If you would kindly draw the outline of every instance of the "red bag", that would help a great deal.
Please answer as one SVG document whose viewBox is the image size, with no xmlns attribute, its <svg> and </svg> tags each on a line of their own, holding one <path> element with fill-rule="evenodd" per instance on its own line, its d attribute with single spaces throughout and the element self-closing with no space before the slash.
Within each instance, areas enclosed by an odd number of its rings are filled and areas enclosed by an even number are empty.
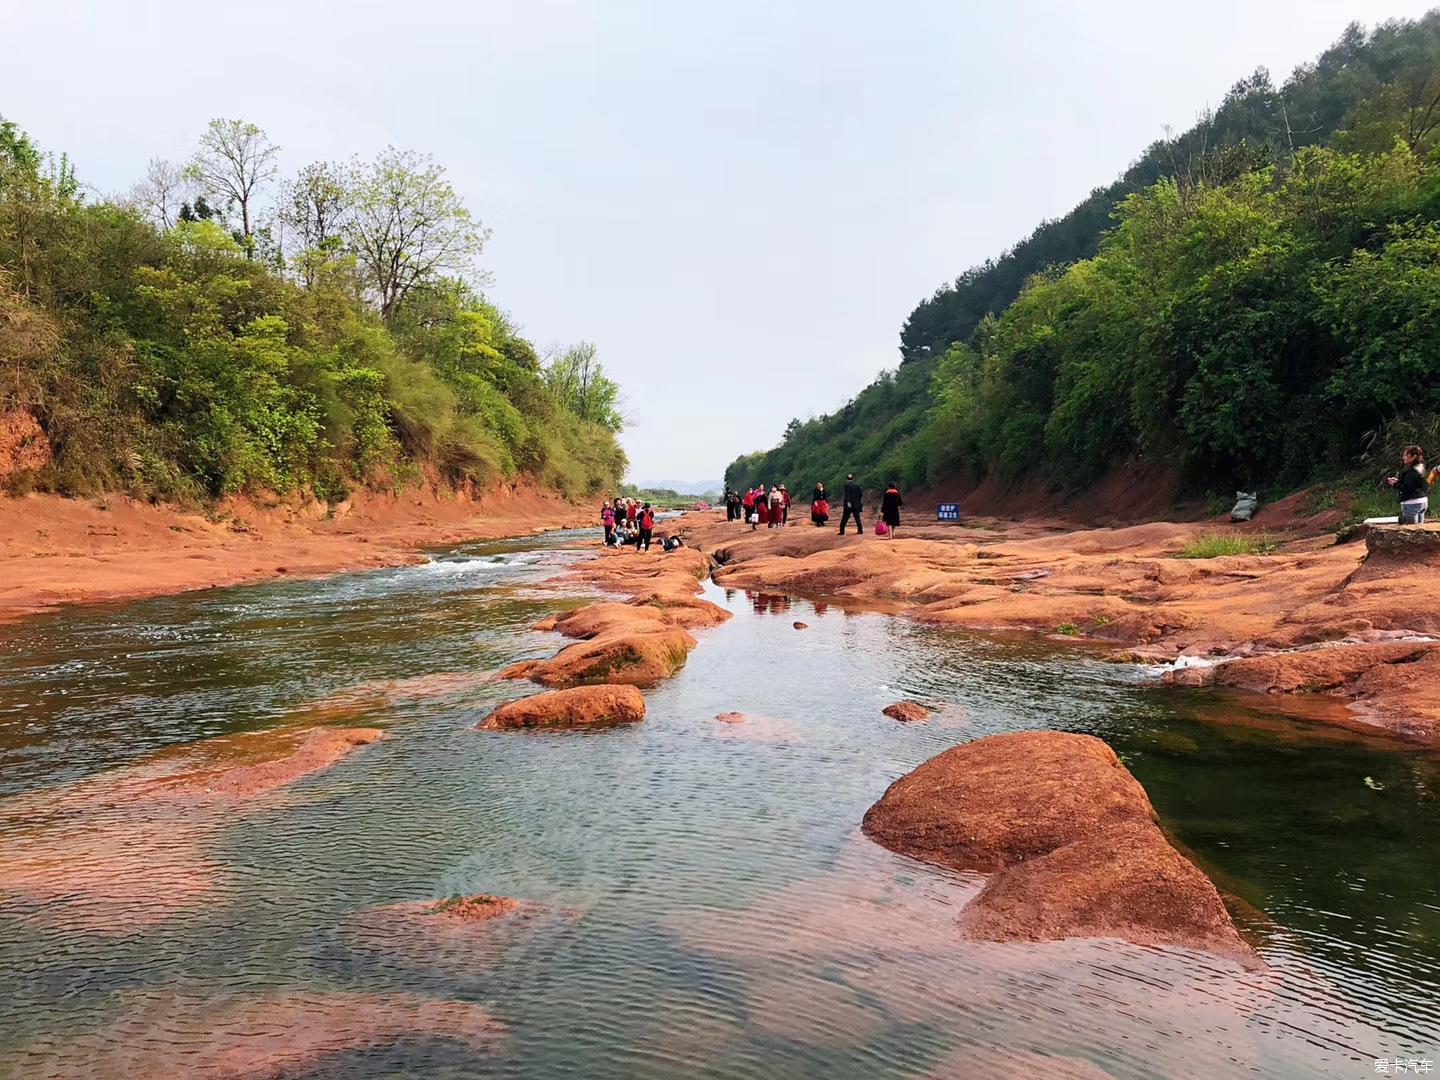
<svg viewBox="0 0 1440 1080">
<path fill-rule="evenodd" d="M 875 535 L 880 536 L 887 536 L 889 532 L 889 528 L 885 521 L 881 520 L 877 520 L 875 527 Z"/>
</svg>

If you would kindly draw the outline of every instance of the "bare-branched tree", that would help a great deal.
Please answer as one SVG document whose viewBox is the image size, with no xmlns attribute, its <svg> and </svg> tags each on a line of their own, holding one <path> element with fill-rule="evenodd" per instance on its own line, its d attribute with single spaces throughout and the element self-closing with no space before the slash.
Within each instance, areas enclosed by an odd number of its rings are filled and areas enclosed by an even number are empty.
<svg viewBox="0 0 1440 1080">
<path fill-rule="evenodd" d="M 257 190 L 276 176 L 278 169 L 276 161 L 279 149 L 257 125 L 239 120 L 215 119 L 210 122 L 201 140 L 201 147 L 186 170 L 187 175 L 207 194 L 239 207 L 241 222 L 241 237 L 248 254 L 253 252 L 254 202 Z"/>
</svg>

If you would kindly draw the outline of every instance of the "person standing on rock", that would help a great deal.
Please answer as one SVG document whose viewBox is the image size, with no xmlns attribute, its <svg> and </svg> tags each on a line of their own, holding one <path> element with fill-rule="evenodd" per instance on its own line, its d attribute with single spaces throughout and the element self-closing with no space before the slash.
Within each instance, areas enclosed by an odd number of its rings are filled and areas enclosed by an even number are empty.
<svg viewBox="0 0 1440 1080">
<path fill-rule="evenodd" d="M 791 503 L 791 497 L 786 486 L 783 484 L 779 486 L 782 496 L 782 525 L 788 525 L 788 513 Z"/>
<path fill-rule="evenodd" d="M 823 482 L 816 482 L 810 501 L 812 523 L 818 527 L 828 523 L 829 509 L 828 498 Z"/>
<path fill-rule="evenodd" d="M 861 522 L 861 512 L 863 504 L 862 491 L 852 472 L 847 477 L 843 492 L 843 502 L 842 519 L 839 531 L 841 536 L 845 535 L 847 524 L 853 517 L 858 534 L 863 535 L 863 526 Z"/>
<path fill-rule="evenodd" d="M 1388 477 L 1386 482 L 1396 489 L 1400 502 L 1399 524 L 1425 524 L 1428 507 L 1428 490 L 1423 449 L 1417 445 L 1406 446 L 1403 452 L 1403 468 L 1399 475 Z"/>
<path fill-rule="evenodd" d="M 900 509 L 903 504 L 896 482 L 891 481 L 887 486 L 882 498 L 881 513 L 882 520 L 886 523 L 888 530 L 887 534 L 889 538 L 893 539 L 900 523 Z"/>
<path fill-rule="evenodd" d="M 608 499 L 602 507 L 601 518 L 605 536 L 604 541 L 608 547 L 614 543 L 615 522 L 616 520 L 614 510 Z"/>
<path fill-rule="evenodd" d="M 769 528 L 769 500 L 764 484 L 759 484 L 756 489 L 755 500 L 755 515 L 756 519 L 752 527 L 758 527 L 758 524 L 766 524 Z"/>
<path fill-rule="evenodd" d="M 769 499 L 769 528 L 780 527 L 783 523 L 783 493 L 779 485 L 772 484 Z"/>
<path fill-rule="evenodd" d="M 645 503 L 638 513 L 637 518 L 638 530 L 636 542 L 637 551 L 642 550 L 648 551 L 652 537 L 653 521 L 653 514 L 649 503 Z"/>
</svg>

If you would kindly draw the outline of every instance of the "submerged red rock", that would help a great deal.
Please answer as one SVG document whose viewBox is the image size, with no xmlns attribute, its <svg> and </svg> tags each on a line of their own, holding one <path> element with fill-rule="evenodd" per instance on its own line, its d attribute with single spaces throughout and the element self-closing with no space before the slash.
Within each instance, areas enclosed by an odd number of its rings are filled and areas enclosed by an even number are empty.
<svg viewBox="0 0 1440 1080">
<path fill-rule="evenodd" d="M 125 991 L 126 1006 L 108 1027 L 48 1043 L 34 1043 L 22 1049 L 28 1059 L 48 1063 L 43 1075 L 56 1077 L 157 1076 L 209 1077 L 218 1080 L 275 1080 L 308 1074 L 347 1051 L 381 1048 L 414 1037 L 451 1040 L 479 1053 L 497 1050 L 507 1036 L 507 1028 L 483 1007 L 472 1003 L 402 992 L 356 993 L 307 988 L 291 992 L 243 993 L 209 999 L 162 991 Z"/>
<path fill-rule="evenodd" d="M 900 701 L 885 707 L 882 711 L 883 715 L 904 723 L 922 722 L 929 717 L 929 710 L 924 706 L 914 701 Z"/>
<path fill-rule="evenodd" d="M 644 697 L 636 687 L 629 685 L 596 685 L 568 688 L 538 694 L 499 706 L 477 726 L 477 730 L 513 730 L 531 728 L 567 728 L 609 726 L 639 722 L 645 715 Z"/>
<path fill-rule="evenodd" d="M 1175 945 L 1206 950 L 1250 962 L 1254 960 L 1209 879 L 1169 845 L 1156 823 L 1149 798 L 1107 745 L 1091 736 L 1042 731 L 993 736 L 947 750 L 896 781 L 864 817 L 863 832 L 891 850 L 940 865 L 995 874 L 962 913 L 958 924 L 967 936 L 988 940 L 1052 940 L 1070 937 L 1114 937 L 1142 944 Z"/>
<path fill-rule="evenodd" d="M 358 748 L 382 738 L 382 732 L 372 728 L 301 728 L 232 734 L 177 747 L 66 787 L 41 791 L 0 803 L 0 831 L 7 839 L 0 851 L 0 894 L 24 920 L 41 925 L 80 928 L 103 934 L 123 934 L 185 914 L 203 911 L 227 883 L 228 875 L 211 853 L 221 831 L 301 778 L 330 767 Z"/>
</svg>

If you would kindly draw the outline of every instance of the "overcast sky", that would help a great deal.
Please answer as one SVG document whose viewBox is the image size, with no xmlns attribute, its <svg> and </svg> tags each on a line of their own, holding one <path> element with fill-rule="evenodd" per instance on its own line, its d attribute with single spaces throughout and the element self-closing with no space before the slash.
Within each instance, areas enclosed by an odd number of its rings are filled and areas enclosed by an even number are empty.
<svg viewBox="0 0 1440 1080">
<path fill-rule="evenodd" d="M 1158 5 L 1152 0 L 904 0 L 747 0 L 705 4 L 675 0 L 530 0 L 386 3 L 253 0 L 240 6 L 134 1 L 0 0 L 6 54 L 0 66 L 0 114 L 20 122 L 45 148 L 69 152 L 83 181 L 105 193 L 129 188 L 152 155 L 184 159 L 212 116 L 254 120 L 283 147 L 285 168 L 397 146 L 434 154 L 494 236 L 481 264 L 493 277 L 492 296 L 539 346 L 589 339 L 626 392 L 631 477 L 640 481 L 715 481 L 735 455 L 775 444 L 789 419 L 830 411 L 898 360 L 899 326 L 919 299 L 1112 179 L 1170 124 L 1182 130 L 1240 78 L 1264 64 L 1279 81 L 1338 37 L 1346 23 L 1423 14 L 1427 0 L 1214 0 L 1202 5 Z"/>
</svg>

